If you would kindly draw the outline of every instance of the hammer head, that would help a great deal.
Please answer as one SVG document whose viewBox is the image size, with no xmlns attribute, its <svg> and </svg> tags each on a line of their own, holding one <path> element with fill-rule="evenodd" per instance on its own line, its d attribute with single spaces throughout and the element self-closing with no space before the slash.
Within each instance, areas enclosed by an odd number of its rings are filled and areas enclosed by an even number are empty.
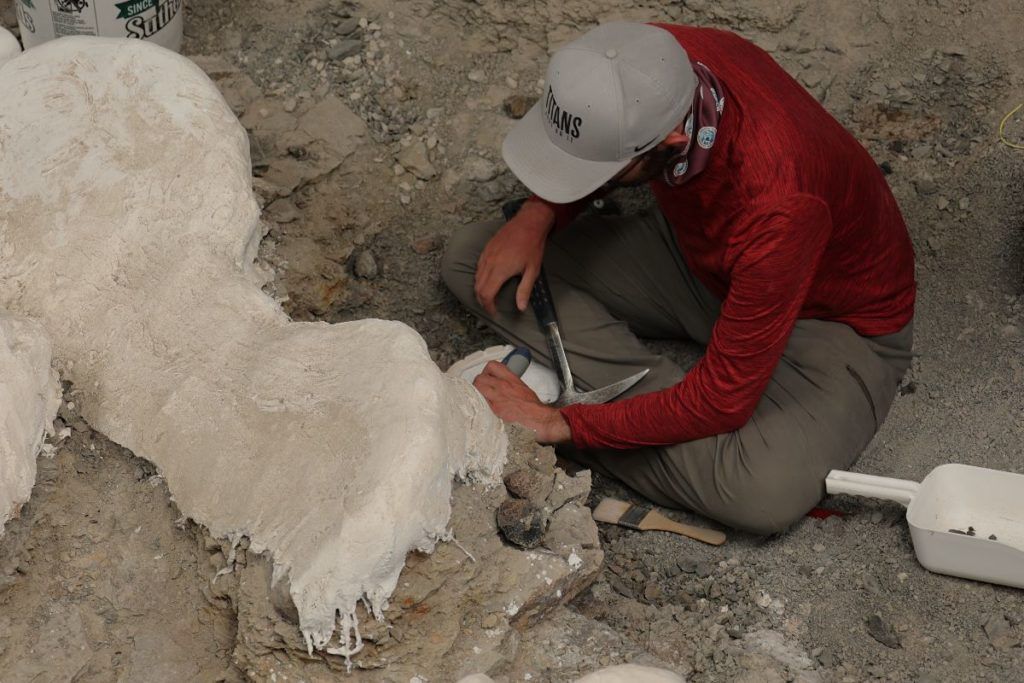
<svg viewBox="0 0 1024 683">
<path fill-rule="evenodd" d="M 648 373 L 650 369 L 645 369 L 636 374 L 601 388 L 586 392 L 578 392 L 572 389 L 567 390 L 563 388 L 563 392 L 553 405 L 558 408 L 579 404 L 603 404 L 617 397 L 635 385 Z"/>
</svg>

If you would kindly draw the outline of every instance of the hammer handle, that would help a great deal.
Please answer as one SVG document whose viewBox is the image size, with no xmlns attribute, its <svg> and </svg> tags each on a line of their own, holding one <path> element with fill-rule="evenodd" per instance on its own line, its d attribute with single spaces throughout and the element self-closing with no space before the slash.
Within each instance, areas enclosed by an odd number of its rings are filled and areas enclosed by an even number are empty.
<svg viewBox="0 0 1024 683">
<path fill-rule="evenodd" d="M 561 337 L 553 301 L 545 274 L 542 268 L 531 292 L 530 303 L 541 329 L 544 331 L 553 362 L 561 384 L 562 390 L 560 399 L 575 393 L 575 388 L 567 357 Z"/>
<path fill-rule="evenodd" d="M 531 290 L 530 304 L 542 329 L 549 325 L 558 324 L 552 299 L 544 271 L 542 268 Z M 513 200 L 502 205 L 502 212 L 506 221 L 510 220 L 516 215 L 526 199 L 522 198 Z"/>
<path fill-rule="evenodd" d="M 555 309 L 545 273 L 542 267 L 531 291 L 530 305 L 541 328 L 544 331 L 553 362 L 561 383 L 563 397 L 575 393 L 575 389 L 565 350 L 560 336 Z M 522 198 L 506 202 L 502 207 L 502 212 L 506 221 L 511 220 L 519 210 L 526 199 Z"/>
<path fill-rule="evenodd" d="M 545 273 L 542 267 L 531 291 L 530 300 L 530 304 L 534 312 L 538 322 L 543 328 L 549 325 L 557 325 L 557 318 L 552 298 Z"/>
</svg>

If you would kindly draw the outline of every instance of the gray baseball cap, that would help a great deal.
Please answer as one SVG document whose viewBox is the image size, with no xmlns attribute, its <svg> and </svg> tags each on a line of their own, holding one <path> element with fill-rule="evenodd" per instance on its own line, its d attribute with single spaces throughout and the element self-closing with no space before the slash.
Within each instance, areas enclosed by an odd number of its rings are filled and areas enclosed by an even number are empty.
<svg viewBox="0 0 1024 683">
<path fill-rule="evenodd" d="M 543 96 L 505 137 L 501 153 L 512 172 L 535 194 L 553 203 L 569 203 L 589 195 L 627 166 L 630 160 L 656 146 L 681 122 L 691 105 L 697 82 L 685 50 L 670 32 L 647 23 L 613 22 L 600 25 L 557 51 L 550 60 Z"/>
</svg>

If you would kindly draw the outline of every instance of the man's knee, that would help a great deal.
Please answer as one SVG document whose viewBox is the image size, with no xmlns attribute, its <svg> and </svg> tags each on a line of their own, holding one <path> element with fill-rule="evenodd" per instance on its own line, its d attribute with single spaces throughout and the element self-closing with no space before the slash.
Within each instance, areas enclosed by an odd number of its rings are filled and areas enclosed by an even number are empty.
<svg viewBox="0 0 1024 683">
<path fill-rule="evenodd" d="M 499 220 L 466 225 L 456 230 L 448 240 L 441 262 L 441 277 L 448 289 L 462 301 L 472 299 L 474 278 L 478 258 L 484 247 L 501 223 Z"/>
<path fill-rule="evenodd" d="M 824 476 L 809 467 L 785 472 L 775 471 L 760 476 L 755 472 L 749 472 L 739 481 L 722 486 L 732 494 L 718 502 L 718 510 L 713 510 L 711 516 L 732 527 L 759 535 L 769 535 L 783 532 L 801 519 L 819 502 L 825 491 Z"/>
</svg>

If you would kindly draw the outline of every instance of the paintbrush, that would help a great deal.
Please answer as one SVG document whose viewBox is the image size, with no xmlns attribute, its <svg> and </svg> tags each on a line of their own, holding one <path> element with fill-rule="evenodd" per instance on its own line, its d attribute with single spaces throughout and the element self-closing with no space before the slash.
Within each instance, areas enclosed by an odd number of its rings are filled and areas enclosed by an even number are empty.
<svg viewBox="0 0 1024 683">
<path fill-rule="evenodd" d="M 593 517 L 596 521 L 618 525 L 637 530 L 659 530 L 678 534 L 713 545 L 722 545 L 727 537 L 720 531 L 683 524 L 672 520 L 656 510 L 605 497 L 593 511 Z"/>
</svg>

